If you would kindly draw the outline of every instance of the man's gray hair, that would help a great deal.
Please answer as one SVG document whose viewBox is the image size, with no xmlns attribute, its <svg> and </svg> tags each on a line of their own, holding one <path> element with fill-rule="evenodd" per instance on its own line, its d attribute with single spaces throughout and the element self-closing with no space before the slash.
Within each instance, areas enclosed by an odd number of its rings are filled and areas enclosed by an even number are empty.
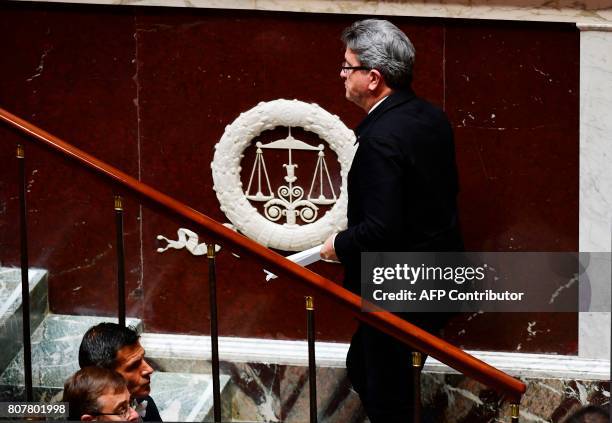
<svg viewBox="0 0 612 423">
<path fill-rule="evenodd" d="M 355 22 L 343 31 L 341 38 L 345 45 L 356 54 L 360 61 L 362 66 L 377 70 L 382 74 L 387 85 L 393 89 L 398 89 L 410 87 L 415 56 L 415 49 L 408 37 L 398 28 L 387 20 L 368 19 Z"/>
</svg>

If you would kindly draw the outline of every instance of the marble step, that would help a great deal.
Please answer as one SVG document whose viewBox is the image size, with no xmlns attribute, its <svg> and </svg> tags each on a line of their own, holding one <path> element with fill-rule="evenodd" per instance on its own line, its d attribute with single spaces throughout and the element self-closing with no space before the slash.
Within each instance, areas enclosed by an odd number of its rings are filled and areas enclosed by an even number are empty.
<svg viewBox="0 0 612 423">
<path fill-rule="evenodd" d="M 62 315 L 48 314 L 32 337 L 32 352 L 34 393 L 36 398 L 42 401 L 49 401 L 59 399 L 65 379 L 78 370 L 78 350 L 82 336 L 89 327 L 104 321 L 117 321 L 108 317 Z M 212 406 L 212 380 L 210 374 L 194 374 L 174 372 L 157 372 L 152 375 L 151 386 L 153 396 L 163 419 L 167 421 L 204 421 L 210 414 Z M 23 353 L 22 348 L 0 376 L 0 401 L 12 400 L 23 397 Z M 142 331 L 142 322 L 137 319 L 128 319 L 128 324 Z M 221 376 L 222 391 L 230 378 L 226 376 Z"/>
<path fill-rule="evenodd" d="M 20 268 L 0 267 L 0 346 L 0 373 L 4 370 L 22 347 L 22 307 L 21 284 L 21 272 Z M 29 281 L 31 333 L 33 333 L 43 320 L 48 308 L 48 297 L 47 274 L 45 270 L 31 268 L 28 273 Z"/>
<path fill-rule="evenodd" d="M 309 421 L 309 384 L 307 362 L 307 343 L 302 341 L 285 341 L 250 338 L 219 337 L 220 370 L 223 374 L 232 375 L 222 399 L 222 421 L 241 422 L 272 422 L 301 423 Z M 344 367 L 345 348 L 339 353 L 343 355 L 343 360 L 337 360 L 339 343 L 317 343 L 317 393 L 318 421 L 329 423 L 369 423 L 356 393 L 351 389 Z M 171 372 L 209 373 L 211 365 L 211 341 L 209 336 L 173 334 L 144 333 L 141 341 L 150 358 L 158 368 Z"/>
<path fill-rule="evenodd" d="M 161 417 L 165 421 L 193 422 L 212 421 L 213 394 L 212 377 L 208 374 L 175 373 L 157 372 L 152 375 L 151 391 L 160 412 Z M 220 386 L 222 394 L 228 385 L 229 376 L 220 375 Z"/>
</svg>

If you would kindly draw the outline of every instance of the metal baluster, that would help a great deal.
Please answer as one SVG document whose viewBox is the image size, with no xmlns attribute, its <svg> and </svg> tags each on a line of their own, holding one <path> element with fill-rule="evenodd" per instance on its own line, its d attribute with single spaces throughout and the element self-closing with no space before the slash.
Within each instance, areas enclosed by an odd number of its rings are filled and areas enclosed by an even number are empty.
<svg viewBox="0 0 612 423">
<path fill-rule="evenodd" d="M 219 369 L 218 342 L 218 329 L 217 308 L 216 285 L 215 254 L 215 244 L 210 242 L 207 246 L 207 255 L 209 266 L 209 292 L 210 314 L 211 349 L 213 385 L 213 397 L 214 419 L 216 423 L 221 422 L 221 409 L 220 392 Z"/>
<path fill-rule="evenodd" d="M 511 403 L 510 405 L 511 419 L 511 423 L 518 423 L 519 421 L 519 404 L 517 403 Z"/>
<path fill-rule="evenodd" d="M 317 423 L 317 408 L 316 375 L 315 341 L 315 331 L 314 308 L 313 296 L 305 297 L 307 317 L 308 356 L 309 378 L 310 419 L 310 423 Z"/>
<path fill-rule="evenodd" d="M 414 406 L 413 421 L 416 423 L 420 423 L 422 416 L 421 391 L 421 372 L 423 365 L 423 358 L 422 353 L 417 351 L 413 351 L 412 354 L 413 379 L 414 397 Z"/>
<path fill-rule="evenodd" d="M 117 195 L 114 198 L 115 221 L 116 225 L 116 238 L 117 260 L 117 281 L 118 303 L 118 319 L 119 325 L 125 327 L 126 325 L 126 309 L 125 286 L 125 273 L 123 225 L 123 212 L 122 197 Z"/>
<path fill-rule="evenodd" d="M 23 353 L 25 386 L 26 392 L 26 401 L 30 402 L 33 401 L 31 346 L 30 304 L 29 291 L 29 277 L 28 273 L 29 265 L 28 255 L 27 232 L 26 182 L 25 173 L 25 155 L 23 146 L 19 144 L 17 150 L 19 185 L 20 219 L 20 242 L 21 258 L 20 256 L 21 270 L 22 304 Z"/>
</svg>

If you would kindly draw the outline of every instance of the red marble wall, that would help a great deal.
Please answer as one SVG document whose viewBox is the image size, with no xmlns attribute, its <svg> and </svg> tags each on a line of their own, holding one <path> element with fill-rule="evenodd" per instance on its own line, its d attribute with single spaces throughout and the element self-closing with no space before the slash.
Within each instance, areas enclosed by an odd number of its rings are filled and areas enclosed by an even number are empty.
<svg viewBox="0 0 612 423">
<path fill-rule="evenodd" d="M 353 128 L 364 114 L 344 99 L 339 70 L 343 49 L 338 34 L 358 16 L 278 13 L 173 8 L 46 5 L 25 3 L 0 5 L 1 58 L 0 105 L 219 221 L 226 222 L 213 191 L 210 167 L 214 147 L 229 122 L 261 101 L 285 98 L 317 103 Z M 444 108 L 454 125 L 462 190 L 460 196 L 461 217 L 467 245 L 470 250 L 513 251 L 570 251 L 578 248 L 578 33 L 571 25 L 423 19 L 393 17 L 393 21 L 409 35 L 417 49 L 415 92 Z M 116 313 L 112 186 L 57 155 L 27 143 L 31 256 L 33 265 L 50 269 L 50 308 L 55 313 L 112 314 Z M 205 259 L 176 251 L 157 254 L 157 233 L 173 238 L 179 222 L 129 198 L 125 216 L 129 313 L 143 318 L 148 332 L 207 333 L 207 271 Z M 243 254 L 239 260 L 225 249 L 219 256 L 220 335 L 227 336 L 259 336 L 286 340 L 304 337 L 303 295 L 311 293 L 290 279 L 265 283 L 260 264 Z M 451 323 L 446 334 L 453 343 L 470 348 L 573 353 L 577 352 L 577 315 L 518 314 L 464 316 Z M 0 128 L 0 261 L 5 265 L 18 263 L 15 143 L 19 136 Z M 333 302 L 317 297 L 319 339 L 347 341 L 356 322 Z M 320 263 L 311 268 L 338 282 L 343 277 L 340 267 Z M 527 322 L 536 321 L 536 336 L 527 332 Z"/>
</svg>

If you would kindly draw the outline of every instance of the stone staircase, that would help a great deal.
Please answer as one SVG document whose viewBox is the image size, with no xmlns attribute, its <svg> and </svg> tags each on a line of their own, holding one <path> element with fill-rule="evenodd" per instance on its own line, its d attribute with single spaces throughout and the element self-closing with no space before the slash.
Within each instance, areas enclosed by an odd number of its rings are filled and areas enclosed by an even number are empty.
<svg viewBox="0 0 612 423">
<path fill-rule="evenodd" d="M 0 370 L 5 369 L 22 347 L 22 329 L 21 274 L 20 269 L 0 267 Z M 47 272 L 41 269 L 31 269 L 29 273 L 30 311 L 32 332 L 38 327 L 48 312 L 47 299 L 48 295 L 47 288 Z"/>
<path fill-rule="evenodd" d="M 104 321 L 117 321 L 113 318 L 92 316 L 57 315 L 48 313 L 47 302 L 47 279 L 45 270 L 33 269 L 30 273 L 30 296 L 32 316 L 32 371 L 35 401 L 51 401 L 61 399 L 61 391 L 65 380 L 78 369 L 78 350 L 82 336 L 89 327 Z M 23 357 L 21 315 L 21 282 L 19 269 L 0 268 L 0 360 L 0 401 L 24 400 Z M 163 420 L 168 421 L 210 421 L 212 413 L 212 377 L 208 374 L 155 371 L 151 380 L 152 395 L 156 402 Z M 131 318 L 127 323 L 142 332 L 142 321 Z M 229 376 L 221 375 L 222 392 L 228 384 Z"/>
</svg>

